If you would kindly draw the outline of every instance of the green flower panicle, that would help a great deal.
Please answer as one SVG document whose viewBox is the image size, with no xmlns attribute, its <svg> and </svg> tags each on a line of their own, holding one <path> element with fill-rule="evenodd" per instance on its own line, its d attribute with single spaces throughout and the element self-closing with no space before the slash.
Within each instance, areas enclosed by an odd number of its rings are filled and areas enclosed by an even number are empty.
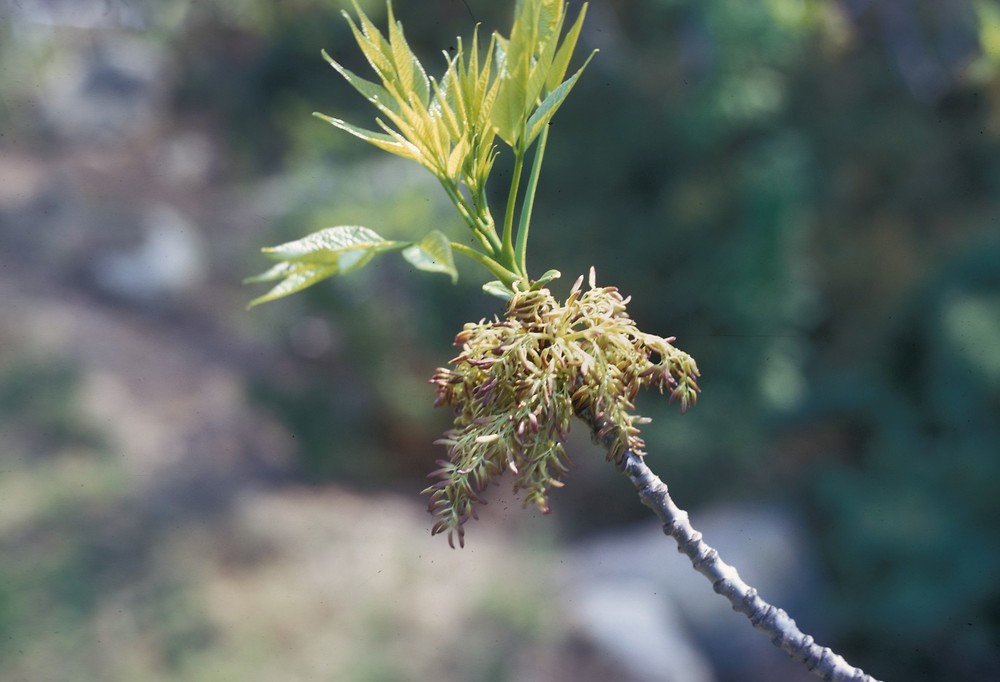
<svg viewBox="0 0 1000 682">
<path fill-rule="evenodd" d="M 627 301 L 614 287 L 597 287 L 591 270 L 589 290 L 582 291 L 583 278 L 578 279 L 565 303 L 559 304 L 547 288 L 516 292 L 509 301 L 503 318 L 466 325 L 454 341 L 461 351 L 448 368 L 439 368 L 430 382 L 437 387 L 437 406 L 451 405 L 455 411 L 454 425 L 437 443 L 447 446 L 449 456 L 430 477 L 440 479 L 423 491 L 430 495 L 429 510 L 437 518 L 431 533 L 448 533 L 449 543 L 464 545 L 464 522 L 476 516 L 476 505 L 483 502 L 481 492 L 507 470 L 514 476 L 514 492 L 524 491 L 524 505 L 533 504 L 547 513 L 549 488 L 561 486 L 569 464 L 564 445 L 573 416 L 582 417 L 595 427 L 595 438 L 607 447 L 608 459 L 619 465 L 626 450 L 642 456 L 644 445 L 638 426 L 649 421 L 635 414 L 633 401 L 640 388 L 654 387 L 678 400 L 683 410 L 696 402 L 698 370 L 693 358 L 672 345 L 673 339 L 640 332 L 626 312 Z"/>
</svg>

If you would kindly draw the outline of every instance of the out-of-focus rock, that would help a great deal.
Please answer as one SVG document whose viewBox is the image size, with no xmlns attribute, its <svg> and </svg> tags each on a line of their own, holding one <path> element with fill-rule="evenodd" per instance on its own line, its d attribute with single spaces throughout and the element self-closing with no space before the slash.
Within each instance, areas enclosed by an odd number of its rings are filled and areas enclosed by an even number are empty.
<svg viewBox="0 0 1000 682">
<path fill-rule="evenodd" d="M 159 120 L 164 104 L 166 62 L 162 54 L 149 42 L 116 35 L 114 40 L 106 39 L 60 51 L 54 59 L 43 67 L 41 83 L 42 93 L 38 100 L 47 129 L 62 141 L 87 144 L 114 142 L 146 131 Z"/>
<path fill-rule="evenodd" d="M 42 192 L 46 184 L 46 174 L 44 165 L 36 159 L 21 153 L 12 152 L 0 149 L 0 220 L 5 212 L 22 208 L 27 205 Z"/>
<path fill-rule="evenodd" d="M 144 222 L 144 240 L 132 250 L 108 254 L 98 260 L 93 273 L 95 283 L 102 293 L 130 303 L 152 305 L 165 303 L 194 289 L 205 280 L 208 268 L 203 239 L 197 227 L 173 208 L 161 205 L 151 208 Z"/>
<path fill-rule="evenodd" d="M 597 580 L 583 588 L 573 598 L 573 606 L 585 635 L 633 673 L 635 680 L 654 682 L 711 682 L 715 680 L 710 663 L 698 649 L 677 608 L 666 600 L 658 600 L 655 592 L 650 593 L 650 582 L 640 579 L 631 580 L 624 577 L 620 580 Z"/>
<path fill-rule="evenodd" d="M 6 12 L 15 24 L 25 26 L 50 26 L 88 29 L 114 27 L 137 28 L 145 26 L 149 18 L 149 3 L 132 2 L 125 0 L 33 0 L 26 2 L 11 1 L 0 4 L 0 12 Z"/>
<path fill-rule="evenodd" d="M 215 159 L 216 152 L 212 147 L 211 141 L 201 134 L 191 131 L 179 133 L 165 140 L 159 153 L 156 163 L 159 179 L 172 186 L 183 188 L 197 187 L 207 182 Z"/>
</svg>

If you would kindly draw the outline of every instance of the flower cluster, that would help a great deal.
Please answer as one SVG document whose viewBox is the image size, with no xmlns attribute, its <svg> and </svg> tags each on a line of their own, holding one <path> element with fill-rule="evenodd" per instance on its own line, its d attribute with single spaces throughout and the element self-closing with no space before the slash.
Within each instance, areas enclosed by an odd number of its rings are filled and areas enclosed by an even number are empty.
<svg viewBox="0 0 1000 682">
<path fill-rule="evenodd" d="M 431 533 L 446 532 L 453 547 L 455 535 L 464 546 L 464 521 L 476 516 L 475 504 L 483 502 L 480 492 L 507 469 L 514 475 L 514 491 L 524 491 L 524 500 L 546 512 L 549 487 L 560 487 L 569 462 L 563 446 L 573 415 L 584 417 L 595 429 L 595 438 L 607 447 L 608 459 L 618 464 L 627 450 L 642 455 L 644 445 L 637 427 L 649 420 L 634 414 L 633 400 L 641 387 L 654 387 L 678 400 L 683 410 L 696 402 L 698 369 L 693 358 L 671 345 L 672 340 L 641 332 L 625 311 L 628 301 L 613 287 L 597 288 L 591 269 L 589 290 L 581 291 L 582 277 L 576 282 L 566 302 L 560 305 L 547 289 L 517 292 L 509 302 L 503 319 L 466 325 L 454 342 L 462 350 L 448 368 L 440 368 L 431 380 L 437 389 L 437 405 L 453 405 L 456 415 L 453 427 L 438 442 L 448 447 L 449 459 L 429 476 L 440 479 L 424 491 L 431 496 L 429 509 L 437 518 Z"/>
</svg>

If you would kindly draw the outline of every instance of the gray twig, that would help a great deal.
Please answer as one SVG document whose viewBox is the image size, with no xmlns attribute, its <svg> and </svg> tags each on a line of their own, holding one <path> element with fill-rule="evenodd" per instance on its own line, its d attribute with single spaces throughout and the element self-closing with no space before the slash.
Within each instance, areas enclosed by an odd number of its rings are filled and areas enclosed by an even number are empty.
<svg viewBox="0 0 1000 682">
<path fill-rule="evenodd" d="M 770 604 L 760 597 L 756 590 L 742 580 L 736 569 L 723 561 L 716 550 L 703 541 L 702 534 L 692 527 L 688 513 L 677 506 L 670 496 L 666 484 L 650 470 L 641 457 L 630 451 L 625 451 L 618 468 L 632 480 L 643 504 L 652 509 L 662 523 L 664 532 L 677 541 L 679 551 L 687 555 L 695 569 L 711 581 L 715 591 L 728 599 L 734 610 L 746 615 L 754 627 L 768 635 L 773 643 L 794 658 L 803 662 L 812 673 L 830 682 L 879 682 L 875 678 L 852 666 L 842 657 L 828 648 L 817 645 L 812 637 L 803 633 L 785 611 Z"/>
</svg>

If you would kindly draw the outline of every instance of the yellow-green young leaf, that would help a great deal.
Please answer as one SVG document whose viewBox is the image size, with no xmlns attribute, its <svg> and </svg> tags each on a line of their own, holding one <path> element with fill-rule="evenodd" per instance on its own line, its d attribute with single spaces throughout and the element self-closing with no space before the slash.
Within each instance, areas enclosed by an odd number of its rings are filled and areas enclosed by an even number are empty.
<svg viewBox="0 0 1000 682">
<path fill-rule="evenodd" d="M 433 120 L 437 121 L 440 127 L 442 126 L 450 142 L 460 138 L 468 127 L 468 121 L 462 108 L 456 104 L 452 92 L 458 91 L 450 87 L 449 74 L 446 73 L 440 84 L 432 83 L 435 94 L 434 98 L 429 108 L 429 112 Z"/>
<path fill-rule="evenodd" d="M 499 154 L 499 150 L 492 143 L 492 135 L 480 141 L 476 151 L 470 158 L 471 162 L 466 172 L 470 189 L 479 192 L 483 192 L 495 161 Z"/>
<path fill-rule="evenodd" d="M 495 56 L 497 67 L 499 88 L 491 110 L 491 122 L 498 136 L 511 147 L 516 147 L 526 115 L 525 95 L 529 73 L 530 54 L 523 49 L 515 50 L 510 41 L 498 37 L 496 41 Z"/>
<path fill-rule="evenodd" d="M 526 128 L 526 136 L 525 147 L 531 144 L 541 132 L 544 126 L 548 124 L 573 87 L 593 56 L 593 52 L 582 67 L 572 76 L 552 91 L 545 99 L 529 119 Z"/>
<path fill-rule="evenodd" d="M 380 77 L 385 85 L 389 86 L 393 76 L 393 72 L 391 48 L 380 32 L 355 2 L 354 6 L 361 24 L 360 30 L 346 10 L 342 12 L 348 23 L 356 41 L 372 68 Z"/>
<path fill-rule="evenodd" d="M 325 50 L 321 50 L 322 57 L 353 87 L 367 100 L 383 111 L 387 111 L 399 115 L 400 107 L 391 94 L 382 86 L 358 76 L 335 61 Z"/>
<path fill-rule="evenodd" d="M 446 172 L 447 177 L 452 178 L 458 178 L 462 172 L 464 168 L 471 149 L 468 138 L 463 137 L 454 148 L 448 158 Z"/>
<path fill-rule="evenodd" d="M 403 250 L 402 255 L 410 264 L 420 270 L 448 274 L 454 284 L 458 278 L 458 273 L 455 267 L 451 244 L 448 238 L 440 232 L 435 230 L 428 234 L 419 242 Z"/>
<path fill-rule="evenodd" d="M 264 273 L 256 277 L 248 278 L 247 282 L 274 280 L 284 275 L 284 280 L 274 287 L 266 294 L 251 301 L 248 307 L 253 307 L 257 305 L 284 297 L 297 292 L 334 275 L 338 274 L 337 267 L 328 265 L 316 265 L 305 263 L 281 263 Z"/>
<path fill-rule="evenodd" d="M 561 277 L 561 272 L 554 269 L 550 269 L 544 273 L 541 277 L 533 282 L 532 283 L 531 290 L 536 290 L 541 288 L 551 281 Z"/>
<path fill-rule="evenodd" d="M 563 39 L 562 43 L 550 66 L 546 82 L 546 90 L 550 92 L 556 88 L 563 80 L 567 71 L 570 60 L 575 49 L 588 7 L 588 3 L 584 3 L 576 20 Z"/>
<path fill-rule="evenodd" d="M 244 278 L 243 284 L 268 282 L 283 278 L 290 274 L 298 266 L 288 262 L 281 262 L 276 264 L 266 271 L 258 275 Z"/>
<path fill-rule="evenodd" d="M 513 26 L 508 41 L 498 40 L 496 56 L 501 84 L 494 107 L 492 121 L 500 137 L 511 146 L 524 150 L 528 146 L 522 138 L 526 121 L 536 107 L 545 87 L 558 46 L 558 41 L 565 15 L 565 0 L 525 0 L 517 4 Z"/>
<path fill-rule="evenodd" d="M 446 178 L 445 172 L 450 146 L 450 138 L 447 130 L 441 118 L 433 116 L 428 112 L 424 111 L 415 113 L 409 120 L 412 125 L 408 128 L 401 127 L 401 131 L 416 147 L 420 149 L 424 160 L 420 162 L 438 177 Z"/>
<path fill-rule="evenodd" d="M 383 150 L 424 164 L 423 157 L 418 149 L 412 143 L 389 134 L 372 131 L 358 127 L 345 121 L 328 116 L 318 112 L 314 112 L 314 116 Z"/>
<path fill-rule="evenodd" d="M 456 55 L 450 59 L 448 67 L 441 80 L 435 99 L 446 103 L 454 112 L 457 117 L 461 122 L 464 129 L 475 123 L 469 116 L 469 108 L 465 100 L 464 81 L 468 79 L 462 40 L 458 37 Z"/>
<path fill-rule="evenodd" d="M 557 51 L 559 34 L 561 33 L 565 13 L 561 11 L 557 14 L 540 23 L 536 29 L 535 43 L 526 90 L 526 99 L 530 111 L 538 102 L 544 93 L 550 70 Z"/>
<path fill-rule="evenodd" d="M 552 37 L 554 33 L 558 33 L 557 26 L 561 27 L 565 14 L 566 8 L 566 4 L 565 0 L 540 0 L 537 24 L 539 32 L 539 40 L 544 41 Z"/>
<path fill-rule="evenodd" d="M 491 114 L 500 85 L 500 79 L 494 76 L 493 69 L 493 60 L 496 53 L 496 45 L 497 37 L 494 33 L 487 49 L 483 66 L 479 70 L 478 63 L 478 58 L 470 64 L 466 101 L 470 103 L 470 114 L 475 108 L 477 128 L 487 130 Z M 478 37 L 474 35 L 473 51 L 478 52 Z"/>
<path fill-rule="evenodd" d="M 494 280 L 483 285 L 482 288 L 484 292 L 490 295 L 495 296 L 503 300 L 508 300 L 513 297 L 514 293 L 509 287 L 499 280 Z"/>
<path fill-rule="evenodd" d="M 395 20 L 392 8 L 391 1 L 388 5 L 388 23 L 390 47 L 394 65 L 399 81 L 402 85 L 404 93 L 416 95 L 418 101 L 426 106 L 429 100 L 430 84 L 426 73 L 423 67 L 408 45 L 404 35 L 401 23 Z"/>
<path fill-rule="evenodd" d="M 297 240 L 273 247 L 262 249 L 266 255 L 275 260 L 314 265 L 332 266 L 336 269 L 335 274 L 342 274 L 355 270 L 376 254 L 399 246 L 397 242 L 386 240 L 370 229 L 359 226 L 338 226 L 324 229 Z"/>
</svg>

